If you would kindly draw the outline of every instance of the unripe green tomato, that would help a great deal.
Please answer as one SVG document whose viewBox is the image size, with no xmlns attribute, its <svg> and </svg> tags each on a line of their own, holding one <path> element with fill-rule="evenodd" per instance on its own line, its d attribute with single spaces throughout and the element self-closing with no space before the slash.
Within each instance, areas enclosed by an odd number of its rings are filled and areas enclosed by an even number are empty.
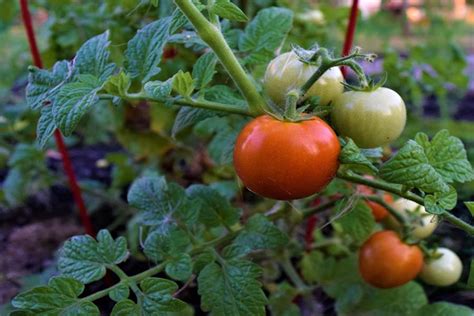
<svg viewBox="0 0 474 316">
<path fill-rule="evenodd" d="M 332 121 L 336 130 L 340 135 L 350 137 L 360 148 L 373 148 L 385 145 L 391 143 L 400 136 L 404 129 L 406 121 L 406 109 L 405 104 L 401 97 L 395 91 L 382 87 L 370 92 L 360 91 L 349 91 L 342 94 L 334 101 L 334 105 L 332 111 Z"/>
<path fill-rule="evenodd" d="M 306 64 L 300 61 L 295 53 L 291 52 L 287 52 L 278 56 L 268 64 L 264 78 L 264 87 L 267 94 L 275 104 L 281 107 L 285 107 L 285 101 L 287 93 L 291 90 L 301 88 L 310 78 L 318 68 L 318 66 Z M 333 67 L 326 71 L 312 86 L 304 96 L 304 98 L 317 95 L 320 99 L 320 105 L 327 105 L 337 97 L 342 94 L 344 88 L 341 82 L 344 81 L 343 75 L 338 67 Z"/>
<path fill-rule="evenodd" d="M 424 265 L 421 272 L 419 276 L 422 280 L 428 284 L 436 286 L 447 286 L 451 285 L 455 283 L 460 279 L 462 272 L 462 263 L 459 257 L 454 252 L 447 248 L 439 248 L 435 251 L 443 256 L 438 258 L 425 261 Z"/>
<path fill-rule="evenodd" d="M 411 235 L 418 239 L 423 239 L 431 235 L 436 228 L 438 223 L 436 216 L 428 213 L 423 206 L 420 205 L 413 201 L 401 198 L 392 203 L 392 207 L 403 215 L 407 215 L 407 211 L 412 214 L 416 214 L 419 219 L 413 222 L 412 225 Z"/>
</svg>

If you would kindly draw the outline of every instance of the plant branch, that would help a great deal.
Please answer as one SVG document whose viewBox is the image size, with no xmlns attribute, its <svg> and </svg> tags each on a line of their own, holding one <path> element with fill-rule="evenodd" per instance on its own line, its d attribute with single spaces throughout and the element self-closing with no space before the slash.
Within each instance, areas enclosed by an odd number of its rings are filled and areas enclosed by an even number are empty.
<svg viewBox="0 0 474 316">
<path fill-rule="evenodd" d="M 249 106 L 249 112 L 253 115 L 257 115 L 262 113 L 266 104 L 262 97 L 258 92 L 254 84 L 246 72 L 240 64 L 231 49 L 228 45 L 219 29 L 205 18 L 203 14 L 198 10 L 191 0 L 174 0 L 175 3 L 192 24 L 203 41 L 212 49 L 247 101 Z"/>
<path fill-rule="evenodd" d="M 304 293 L 308 287 L 301 278 L 298 273 L 293 266 L 288 256 L 285 256 L 283 260 L 281 260 L 280 265 L 285 273 L 292 282 L 297 288 L 300 292 Z"/>
<path fill-rule="evenodd" d="M 404 191 L 401 185 L 388 183 L 380 180 L 372 179 L 368 179 L 362 176 L 352 173 L 345 173 L 338 171 L 337 176 L 339 178 L 351 182 L 365 185 L 388 192 L 395 194 L 399 196 L 415 202 L 423 206 L 424 206 L 424 199 L 420 196 L 416 194 L 409 191 Z M 438 216 L 470 234 L 470 235 L 474 235 L 474 226 L 466 222 L 452 214 L 448 212 L 444 212 Z"/>
<path fill-rule="evenodd" d="M 110 292 L 123 284 L 131 285 L 132 284 L 138 284 L 142 280 L 157 274 L 161 272 L 164 268 L 168 262 L 165 261 L 151 268 L 133 276 L 128 276 L 117 266 L 109 266 L 108 268 L 110 269 L 120 277 L 121 281 L 116 284 L 112 286 L 92 294 L 81 299 L 83 301 L 94 301 L 103 297 L 107 296 Z M 193 249 L 189 254 L 193 256 L 198 254 L 210 247 L 218 247 L 226 244 L 233 240 L 239 233 L 244 228 L 239 228 L 239 229 L 229 233 L 219 238 L 213 240 L 209 242 L 203 244 Z M 284 211 L 281 210 L 275 213 L 268 217 L 275 220 L 285 215 Z"/>
<path fill-rule="evenodd" d="M 249 110 L 245 108 L 240 106 L 209 101 L 202 99 L 197 100 L 192 98 L 184 98 L 180 97 L 176 98 L 171 98 L 164 100 L 151 98 L 143 92 L 138 93 L 130 93 L 125 96 L 126 99 L 133 100 L 146 100 L 156 102 L 170 102 L 173 104 L 181 106 L 187 106 L 205 109 L 209 110 L 225 112 L 242 115 L 249 116 L 256 116 L 249 111 Z"/>
<path fill-rule="evenodd" d="M 438 216 L 445 220 L 454 225 L 464 230 L 471 235 L 474 235 L 474 226 L 464 221 L 452 214 L 448 212 L 446 212 Z"/>
<path fill-rule="evenodd" d="M 407 220 L 401 213 L 396 210 L 390 205 L 383 200 L 384 199 L 379 196 L 375 195 L 365 196 L 365 194 L 362 198 L 375 202 L 379 204 L 385 208 L 399 223 L 405 227 L 409 225 L 408 224 Z"/>
<path fill-rule="evenodd" d="M 300 96 L 305 95 L 315 82 L 328 70 L 333 67 L 336 67 L 344 65 L 351 67 L 357 75 L 359 79 L 361 86 L 365 87 L 368 86 L 367 79 L 360 65 L 355 62 L 355 58 L 369 58 L 369 55 L 363 54 L 356 50 L 350 55 L 335 59 L 330 57 L 330 56 L 326 48 L 320 48 L 315 54 L 312 58 L 320 58 L 320 65 L 316 71 L 305 84 L 301 87 L 300 92 Z"/>
</svg>

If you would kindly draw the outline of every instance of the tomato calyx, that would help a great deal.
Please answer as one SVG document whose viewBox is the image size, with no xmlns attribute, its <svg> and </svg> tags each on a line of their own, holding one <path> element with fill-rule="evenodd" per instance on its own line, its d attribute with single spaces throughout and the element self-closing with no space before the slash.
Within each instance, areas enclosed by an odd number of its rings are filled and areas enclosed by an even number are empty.
<svg viewBox="0 0 474 316">
<path fill-rule="evenodd" d="M 365 54 L 361 53 L 361 48 L 355 47 L 349 55 L 338 58 L 334 58 L 326 48 L 320 47 L 316 44 L 308 51 L 296 46 L 292 49 L 302 62 L 315 64 L 319 66 L 318 70 L 313 75 L 302 87 L 301 90 L 303 96 L 315 82 L 329 69 L 333 67 L 346 66 L 350 67 L 356 74 L 360 82 L 361 86 L 367 86 L 368 82 L 365 74 L 361 66 L 356 61 L 356 59 L 364 59 L 367 61 L 372 62 L 376 59 L 376 54 Z"/>
<path fill-rule="evenodd" d="M 367 92 L 371 92 L 376 90 L 384 86 L 387 80 L 387 73 L 384 73 L 382 77 L 378 80 L 369 77 L 366 83 L 365 84 L 357 85 L 353 85 L 345 82 L 341 82 L 343 86 L 350 91 Z"/>
<path fill-rule="evenodd" d="M 364 59 L 371 62 L 375 59 L 376 55 L 372 54 L 362 54 L 360 48 L 356 48 L 347 56 L 336 58 L 325 48 L 315 45 L 308 50 L 298 46 L 293 46 L 292 53 L 295 54 L 299 61 L 304 64 L 314 66 L 316 70 L 303 85 L 297 86 L 286 93 L 284 109 L 272 107 L 266 113 L 275 118 L 286 121 L 297 122 L 308 118 L 303 114 L 309 109 L 313 110 L 317 109 L 320 104 L 315 98 L 307 99 L 309 91 L 318 80 L 329 70 L 342 66 L 347 66 L 353 69 L 357 75 L 362 88 L 370 85 L 361 66 L 356 61 L 356 59 Z M 326 105 L 328 101 L 322 101 L 321 105 Z M 319 115 L 327 113 L 322 111 Z"/>
</svg>

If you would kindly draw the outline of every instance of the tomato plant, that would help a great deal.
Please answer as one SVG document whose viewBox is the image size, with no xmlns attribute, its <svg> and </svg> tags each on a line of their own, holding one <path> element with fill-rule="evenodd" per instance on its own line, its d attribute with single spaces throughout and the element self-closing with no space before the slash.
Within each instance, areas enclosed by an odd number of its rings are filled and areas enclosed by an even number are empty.
<svg viewBox="0 0 474 316">
<path fill-rule="evenodd" d="M 381 231 L 372 235 L 361 247 L 359 257 L 359 267 L 362 278 L 370 284 L 379 288 L 391 288 L 400 286 L 414 279 L 420 272 L 423 266 L 423 254 L 419 247 L 414 245 L 408 245 L 401 241 L 399 236 L 394 231 Z"/>
<path fill-rule="evenodd" d="M 340 150 L 340 146 L 335 133 L 323 120 L 316 118 L 299 122 L 282 122 L 269 116 L 260 116 L 253 120 L 242 129 L 236 141 L 234 155 L 234 164 L 237 174 L 248 189 L 264 197 L 282 200 L 298 199 L 312 195 L 322 190 L 334 177 L 338 167 L 338 158 Z M 313 166 L 320 166 L 318 169 Z"/>
<path fill-rule="evenodd" d="M 462 263 L 459 257 L 451 249 L 439 247 L 441 248 L 437 248 L 433 258 L 430 258 L 426 261 L 420 274 L 420 278 L 427 283 L 436 286 L 448 286 L 453 284 L 460 279 L 462 272 Z"/>
<path fill-rule="evenodd" d="M 449 223 L 445 229 L 461 229 L 469 236 L 474 235 L 468 212 L 453 211 L 458 201 L 457 186 L 474 180 L 474 173 L 462 141 L 443 129 L 431 138 L 420 132 L 393 151 L 381 149 L 397 139 L 405 125 L 405 104 L 396 92 L 376 84 L 365 73 L 359 60 L 373 61 L 375 57 L 356 48 L 346 56 L 336 56 L 327 48 L 316 44 L 303 48 L 293 44 L 290 52 L 274 56 L 291 45 L 288 35 L 293 28 L 294 12 L 283 7 L 269 7 L 249 1 L 244 9 L 231 1 L 177 0 L 173 1 L 140 1 L 139 11 L 159 6 L 149 17 L 132 19 L 139 31 L 126 27 L 126 41 L 106 30 L 84 42 L 71 60 L 58 60 L 51 69 L 30 68 L 25 102 L 40 114 L 37 129 L 37 149 L 20 151 L 11 157 L 10 166 L 26 171 L 36 167 L 30 163 L 41 148 L 48 148 L 52 132 L 58 128 L 66 137 L 77 136 L 81 126 L 95 116 L 104 119 L 95 132 L 119 125 L 114 131 L 116 140 L 128 139 L 129 151 L 105 157 L 101 165 L 113 164 L 111 194 L 90 190 L 120 211 L 97 224 L 98 236 L 79 235 L 67 240 L 57 254 L 58 274 L 47 283 L 19 294 L 11 301 L 16 314 L 76 314 L 96 316 L 110 311 L 111 315 L 211 314 L 216 315 L 278 315 L 321 314 L 320 306 L 311 302 L 317 297 L 331 297 L 331 310 L 340 315 L 365 315 L 370 314 L 411 315 L 429 313 L 461 314 L 467 307 L 449 303 L 429 303 L 430 295 L 416 279 L 424 264 L 429 268 L 434 239 L 420 240 L 416 226 L 435 215 L 437 223 Z M 375 223 L 386 211 L 395 223 L 394 231 L 379 230 L 386 222 Z M 352 68 L 356 77 L 343 84 L 338 68 L 342 66 Z M 124 121 L 138 127 L 136 135 L 130 132 Z M 277 104 L 266 102 L 265 93 Z M 364 192 L 353 191 L 361 184 Z M 127 191 L 126 202 L 119 198 Z M 472 286 L 472 276 L 464 282 Z"/>
<path fill-rule="evenodd" d="M 336 129 L 341 135 L 352 138 L 357 145 L 362 148 L 373 148 L 389 144 L 399 137 L 403 131 L 406 121 L 406 110 L 404 102 L 396 92 L 390 89 L 381 87 L 371 91 L 351 91 L 343 93 L 334 103 L 334 108 L 332 112 L 332 119 Z"/>
</svg>

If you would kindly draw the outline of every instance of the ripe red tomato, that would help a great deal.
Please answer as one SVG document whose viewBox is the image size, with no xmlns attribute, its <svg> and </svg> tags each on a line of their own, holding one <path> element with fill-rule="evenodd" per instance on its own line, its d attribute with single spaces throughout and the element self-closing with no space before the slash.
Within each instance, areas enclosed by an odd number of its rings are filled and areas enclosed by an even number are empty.
<svg viewBox="0 0 474 316">
<path fill-rule="evenodd" d="M 370 237 L 361 247 L 359 255 L 359 270 L 362 277 L 366 282 L 378 288 L 391 288 L 400 286 L 414 279 L 420 272 L 423 266 L 423 254 L 418 246 L 405 244 L 395 232 L 386 230 L 377 232 Z"/>
<path fill-rule="evenodd" d="M 336 135 L 332 128 L 320 118 L 316 117 L 300 122 L 286 122 L 277 120 L 267 115 L 263 115 L 254 119 L 243 128 L 237 139 L 234 151 L 234 165 L 238 175 L 248 189 L 264 197 L 281 200 L 288 200 L 306 197 L 316 193 L 323 189 L 334 177 L 339 165 L 338 158 L 340 151 L 340 145 Z"/>
</svg>

